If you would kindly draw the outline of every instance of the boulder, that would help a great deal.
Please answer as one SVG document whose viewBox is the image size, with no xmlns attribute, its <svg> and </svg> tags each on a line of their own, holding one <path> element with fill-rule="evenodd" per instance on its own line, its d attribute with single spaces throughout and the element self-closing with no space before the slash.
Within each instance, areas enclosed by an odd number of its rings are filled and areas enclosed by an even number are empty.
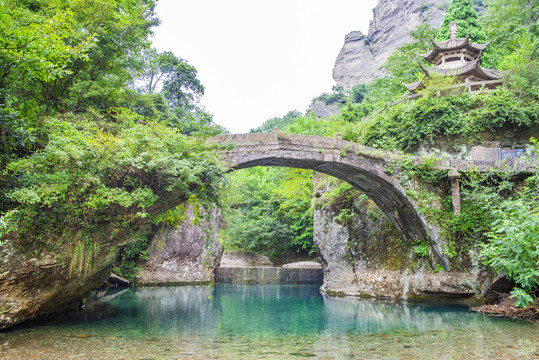
<svg viewBox="0 0 539 360">
<path fill-rule="evenodd" d="M 113 273 L 111 273 L 108 278 L 107 283 L 108 284 L 112 287 L 128 287 L 132 284 L 131 283 L 130 281 L 119 276 Z"/>
<path fill-rule="evenodd" d="M 39 257 L 30 258 L 19 247 L 8 241 L 0 244 L 0 329 L 7 328 L 23 322 L 63 313 L 78 308 L 83 298 L 87 296 L 91 290 L 95 289 L 102 285 L 111 273 L 111 268 L 117 254 L 117 246 L 102 248 L 99 253 L 93 255 L 92 266 L 79 273 L 71 273 L 65 259 L 63 259 L 52 252 L 42 252 Z"/>
<path fill-rule="evenodd" d="M 195 221 L 195 213 L 192 207 L 188 207 L 186 211 L 186 219 L 177 227 L 173 229 L 167 229 L 158 233 L 150 242 L 148 260 L 141 265 L 142 269 L 135 279 L 135 284 L 142 285 L 202 284 L 214 282 L 215 268 L 219 265 L 223 249 L 218 241 L 218 233 L 222 225 L 223 219 L 221 211 L 216 208 L 210 209 L 207 218 L 205 210 L 201 208 L 202 219 L 198 225 Z"/>
</svg>

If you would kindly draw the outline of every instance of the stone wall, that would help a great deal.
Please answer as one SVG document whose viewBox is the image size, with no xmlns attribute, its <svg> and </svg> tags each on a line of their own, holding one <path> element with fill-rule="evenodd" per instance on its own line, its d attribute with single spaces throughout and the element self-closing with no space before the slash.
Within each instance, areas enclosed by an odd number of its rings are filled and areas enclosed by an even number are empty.
<svg viewBox="0 0 539 360">
<path fill-rule="evenodd" d="M 323 276 L 322 269 L 318 268 L 296 268 L 274 267 L 218 267 L 216 274 L 216 283 L 223 283 L 246 284 L 322 284 L 322 280 Z"/>
<path fill-rule="evenodd" d="M 186 210 L 186 220 L 176 228 L 159 233 L 150 241 L 148 261 L 142 265 L 142 269 L 135 280 L 135 284 L 140 285 L 189 284 L 200 283 L 211 283 L 214 279 L 215 268 L 219 265 L 223 249 L 218 241 L 218 233 L 221 227 L 223 219 L 221 211 L 216 208 L 211 209 L 209 218 L 205 217 L 204 210 L 202 210 L 203 219 L 199 225 L 193 223 L 195 216 L 194 208 L 190 207 Z"/>
</svg>

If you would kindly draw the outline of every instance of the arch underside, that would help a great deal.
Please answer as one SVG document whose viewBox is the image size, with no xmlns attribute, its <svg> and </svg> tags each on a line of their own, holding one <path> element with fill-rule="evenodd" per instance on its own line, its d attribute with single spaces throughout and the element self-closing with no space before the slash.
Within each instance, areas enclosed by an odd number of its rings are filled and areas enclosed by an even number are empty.
<svg viewBox="0 0 539 360">
<path fill-rule="evenodd" d="M 266 157 L 254 159 L 250 157 L 248 161 L 241 162 L 234 166 L 233 169 L 241 169 L 258 166 L 273 166 L 309 169 L 335 177 L 347 182 L 357 188 L 375 202 L 380 209 L 395 225 L 407 240 L 413 243 L 421 240 L 431 245 L 433 251 L 443 267 L 449 270 L 448 264 L 437 245 L 428 235 L 425 224 L 420 217 L 412 204 L 401 191 L 384 179 L 370 171 L 341 162 L 325 161 L 301 158 L 303 159 L 271 157 Z"/>
</svg>

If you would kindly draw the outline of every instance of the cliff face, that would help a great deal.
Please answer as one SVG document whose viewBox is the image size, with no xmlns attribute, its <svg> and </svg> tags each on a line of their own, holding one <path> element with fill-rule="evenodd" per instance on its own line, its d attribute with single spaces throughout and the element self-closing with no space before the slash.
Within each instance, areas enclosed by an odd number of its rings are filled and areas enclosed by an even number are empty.
<svg viewBox="0 0 539 360">
<path fill-rule="evenodd" d="M 42 317 L 76 309 L 80 304 L 81 300 L 92 290 L 102 285 L 110 274 L 112 265 L 116 258 L 119 244 L 107 248 L 103 248 L 92 257 L 92 266 L 78 274 L 71 274 L 68 263 L 57 255 L 54 251 L 43 252 L 42 257 L 29 259 L 26 250 L 10 242 L 0 243 L 0 329 L 4 329 L 25 321 L 38 319 Z"/>
<path fill-rule="evenodd" d="M 405 43 L 410 41 L 409 32 L 425 21 L 434 27 L 439 27 L 442 22 L 445 12 L 444 7 L 448 2 L 444 0 L 380 0 L 374 11 L 373 18 L 370 25 L 368 35 L 364 35 L 359 31 L 354 31 L 345 36 L 345 43 L 338 56 L 333 71 L 333 77 L 337 84 L 347 89 L 361 83 L 368 83 L 379 77 L 383 76 L 383 72 L 379 69 L 385 62 L 392 52 Z"/>
<path fill-rule="evenodd" d="M 321 185 L 316 190 L 317 201 L 314 216 L 314 241 L 321 259 L 324 276 L 321 290 L 329 294 L 355 296 L 379 297 L 397 299 L 432 299 L 442 297 L 465 297 L 485 294 L 494 280 L 487 275 L 486 271 L 482 270 L 475 254 L 471 253 L 463 255 L 458 259 L 454 259 L 456 266 L 449 272 L 432 270 L 427 254 L 422 254 L 415 249 L 418 244 L 409 243 L 389 220 L 376 206 L 373 202 L 367 199 L 356 190 L 348 194 L 348 203 L 339 200 L 335 203 L 325 201 L 322 192 L 328 192 L 332 187 Z"/>
<path fill-rule="evenodd" d="M 222 225 L 223 217 L 221 211 L 216 208 L 210 210 L 210 219 L 202 219 L 200 225 L 192 223 L 195 217 L 194 210 L 190 208 L 186 211 L 187 219 L 176 228 L 157 235 L 153 238 L 149 246 L 148 260 L 143 266 L 135 281 L 137 285 L 183 284 L 192 283 L 209 283 L 213 281 L 215 269 L 219 264 L 223 249 L 218 241 L 218 233 Z"/>
</svg>

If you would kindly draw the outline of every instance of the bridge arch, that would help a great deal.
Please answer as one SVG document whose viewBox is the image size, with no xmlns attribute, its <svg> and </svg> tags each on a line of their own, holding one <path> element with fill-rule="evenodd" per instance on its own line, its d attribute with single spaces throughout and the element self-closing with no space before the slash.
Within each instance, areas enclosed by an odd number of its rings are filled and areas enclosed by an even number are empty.
<svg viewBox="0 0 539 360">
<path fill-rule="evenodd" d="M 387 173 L 385 169 L 390 162 L 396 158 L 394 154 L 343 141 L 341 137 L 332 138 L 291 134 L 283 134 L 275 131 L 271 133 L 221 135 L 208 139 L 212 142 L 224 144 L 229 143 L 235 146 L 231 149 L 223 152 L 223 158 L 230 169 L 241 169 L 258 166 L 270 166 L 289 167 L 314 170 L 344 180 L 360 190 L 377 204 L 380 209 L 395 225 L 407 240 L 414 242 L 420 240 L 429 244 L 433 255 L 446 270 L 450 270 L 448 261 L 442 250 L 441 241 L 438 230 L 427 222 L 425 218 L 421 216 L 401 185 L 397 177 Z"/>
</svg>

